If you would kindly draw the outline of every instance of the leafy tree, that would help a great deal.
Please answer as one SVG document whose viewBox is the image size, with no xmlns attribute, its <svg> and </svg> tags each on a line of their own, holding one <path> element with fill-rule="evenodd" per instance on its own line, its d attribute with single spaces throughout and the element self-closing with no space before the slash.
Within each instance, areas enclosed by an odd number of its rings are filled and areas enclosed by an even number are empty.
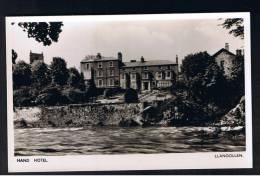
<svg viewBox="0 0 260 176">
<path fill-rule="evenodd" d="M 80 74 L 76 68 L 71 68 L 70 67 L 69 72 L 68 84 L 73 87 L 76 88 L 84 89 L 85 85 L 84 84 L 84 79 L 81 74 Z"/>
<path fill-rule="evenodd" d="M 223 28 L 228 29 L 230 34 L 234 35 L 236 37 L 241 37 L 239 38 L 244 39 L 244 28 L 243 19 L 241 18 L 227 18 L 229 19 L 225 19 L 225 21 L 221 24 Z"/>
<path fill-rule="evenodd" d="M 12 49 L 12 63 L 15 64 L 16 62 L 16 60 L 18 56 L 14 49 Z"/>
<path fill-rule="evenodd" d="M 62 86 L 66 84 L 69 76 L 69 74 L 65 60 L 59 57 L 54 57 L 52 62 L 51 63 L 50 67 L 51 71 L 52 82 L 58 85 L 60 85 Z"/>
<path fill-rule="evenodd" d="M 214 62 L 215 62 L 213 58 L 206 52 L 198 52 L 200 53 L 191 54 L 187 55 L 184 59 L 182 63 L 181 69 L 182 73 L 187 80 L 193 79 L 193 77 L 199 74 L 204 74 L 209 66 L 210 65 Z"/>
<path fill-rule="evenodd" d="M 48 74 L 49 72 L 48 66 L 43 62 L 33 62 L 32 67 L 32 77 L 35 84 L 36 82 L 37 86 L 43 86 L 47 84 L 50 80 L 50 78 Z"/>
<path fill-rule="evenodd" d="M 36 41 L 42 43 L 43 43 L 44 46 L 51 45 L 53 41 L 54 42 L 58 42 L 59 35 L 62 31 L 61 26 L 62 28 L 63 24 L 62 22 L 21 22 L 17 25 L 23 29 L 23 31 L 27 32 L 28 38 L 35 38 Z M 12 24 L 14 24 L 13 22 Z"/>
<path fill-rule="evenodd" d="M 31 81 L 31 74 L 32 76 L 31 70 L 31 66 L 25 62 L 23 61 L 19 61 L 18 63 L 14 65 L 13 70 L 13 82 L 14 88 L 16 88 L 22 86 L 26 86 L 30 85 Z"/>
</svg>

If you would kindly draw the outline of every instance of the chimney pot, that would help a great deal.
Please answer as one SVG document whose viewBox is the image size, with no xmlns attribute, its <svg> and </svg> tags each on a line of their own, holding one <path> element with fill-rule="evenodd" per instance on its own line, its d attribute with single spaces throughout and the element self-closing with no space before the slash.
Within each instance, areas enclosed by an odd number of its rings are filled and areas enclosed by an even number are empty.
<svg viewBox="0 0 260 176">
<path fill-rule="evenodd" d="M 229 51 L 229 43 L 225 43 L 225 49 Z"/>
<path fill-rule="evenodd" d="M 143 55 L 140 60 L 141 60 L 142 63 L 145 62 Z"/>
</svg>

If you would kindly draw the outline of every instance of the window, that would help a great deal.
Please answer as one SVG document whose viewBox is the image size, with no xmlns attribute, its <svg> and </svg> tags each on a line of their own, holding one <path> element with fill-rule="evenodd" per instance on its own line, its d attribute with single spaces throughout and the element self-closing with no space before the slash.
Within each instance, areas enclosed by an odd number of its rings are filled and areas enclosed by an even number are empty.
<svg viewBox="0 0 260 176">
<path fill-rule="evenodd" d="M 103 85 L 103 80 L 99 79 L 101 80 L 98 80 L 98 85 L 99 87 Z"/>
<path fill-rule="evenodd" d="M 124 79 L 125 79 L 125 74 L 122 74 L 121 78 Z"/>
<path fill-rule="evenodd" d="M 224 69 L 224 65 L 225 61 L 223 59 L 220 63 L 220 67 L 223 69 Z"/>
<path fill-rule="evenodd" d="M 166 75 L 167 75 L 168 78 L 171 77 L 171 72 L 168 71 Z"/>
<path fill-rule="evenodd" d="M 135 70 L 135 67 L 133 67 L 132 70 Z"/>
<path fill-rule="evenodd" d="M 136 75 L 135 74 L 131 74 L 131 79 L 136 79 Z"/>
<path fill-rule="evenodd" d="M 157 72 L 157 76 L 160 80 L 162 77 L 162 73 L 161 72 Z"/>
<path fill-rule="evenodd" d="M 113 76 L 114 76 L 114 70 L 110 70 L 110 74 L 108 75 Z"/>
<path fill-rule="evenodd" d="M 99 70 L 98 73 L 98 77 L 102 77 L 103 76 L 103 72 Z"/>
<path fill-rule="evenodd" d="M 144 79 L 148 79 L 148 75 L 149 77 L 148 73 L 143 73 L 143 77 Z"/>
<path fill-rule="evenodd" d="M 113 67 L 113 61 L 110 61 L 109 63 L 109 67 Z"/>
<path fill-rule="evenodd" d="M 146 66 L 145 65 L 143 69 L 145 70 L 148 70 L 148 67 Z"/>
<path fill-rule="evenodd" d="M 167 69 L 170 70 L 170 66 L 168 64 Z"/>
<path fill-rule="evenodd" d="M 99 62 L 98 64 L 98 68 L 102 68 L 102 62 Z"/>
<path fill-rule="evenodd" d="M 161 68 L 162 70 L 162 66 L 158 66 L 160 70 Z"/>
<path fill-rule="evenodd" d="M 112 86 L 114 85 L 114 80 L 113 79 L 109 79 L 109 85 Z"/>
<path fill-rule="evenodd" d="M 87 62 L 86 67 L 87 71 L 89 68 L 89 64 Z"/>
</svg>

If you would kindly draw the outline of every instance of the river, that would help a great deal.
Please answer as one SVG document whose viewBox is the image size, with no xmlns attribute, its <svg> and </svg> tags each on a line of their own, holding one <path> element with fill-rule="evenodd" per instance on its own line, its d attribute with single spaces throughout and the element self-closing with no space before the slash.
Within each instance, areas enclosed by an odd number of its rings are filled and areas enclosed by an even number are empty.
<svg viewBox="0 0 260 176">
<path fill-rule="evenodd" d="M 220 152 L 245 151 L 245 135 L 240 133 L 227 132 L 223 132 L 218 131 L 213 128 L 199 127 L 151 127 L 143 128 L 139 127 L 135 128 L 105 127 L 87 127 L 85 128 L 37 128 L 15 129 L 15 156 L 27 156 L 38 155 L 42 156 L 51 155 L 55 156 L 66 155 L 79 155 L 102 154 L 127 154 L 140 153 L 144 154 L 161 153 L 213 152 Z"/>
</svg>

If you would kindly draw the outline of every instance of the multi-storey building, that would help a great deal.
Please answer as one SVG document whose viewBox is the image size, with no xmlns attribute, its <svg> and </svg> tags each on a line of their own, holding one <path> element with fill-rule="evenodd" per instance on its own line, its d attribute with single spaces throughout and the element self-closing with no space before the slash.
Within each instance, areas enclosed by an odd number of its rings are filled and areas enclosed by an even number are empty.
<svg viewBox="0 0 260 176">
<path fill-rule="evenodd" d="M 96 56 L 94 55 L 89 55 L 85 57 L 86 58 L 81 61 L 81 71 L 83 74 L 86 82 L 92 79 L 94 80 L 96 87 L 101 88 L 108 88 L 119 87 L 120 85 L 120 80 L 119 69 L 122 63 L 122 54 L 118 52 L 118 56 L 117 58 L 113 57 L 103 57 L 99 52 Z"/>
<path fill-rule="evenodd" d="M 173 62 L 168 60 L 152 60 L 146 61 L 142 56 L 140 60 L 141 61 L 132 60 L 129 62 L 124 62 L 120 72 L 120 86 L 123 88 L 133 88 L 133 89 L 145 91 L 146 90 L 150 90 L 154 88 L 164 88 L 172 86 L 172 85 L 175 81 L 176 77 L 178 73 L 178 58 L 176 55 L 176 63 Z"/>
<path fill-rule="evenodd" d="M 93 78 L 95 83 L 98 88 L 107 88 L 120 87 L 125 89 L 128 88 L 132 88 L 138 90 L 150 90 L 154 88 L 159 88 L 170 87 L 174 82 L 178 73 L 178 57 L 176 57 L 176 63 L 166 60 L 152 60 L 146 61 L 142 56 L 140 61 L 132 60 L 129 62 L 122 62 L 122 55 L 119 51 L 117 58 L 113 57 L 103 57 L 100 53 L 95 56 L 86 56 L 86 58 L 81 61 L 81 71 L 83 74 L 86 82 Z"/>
</svg>

